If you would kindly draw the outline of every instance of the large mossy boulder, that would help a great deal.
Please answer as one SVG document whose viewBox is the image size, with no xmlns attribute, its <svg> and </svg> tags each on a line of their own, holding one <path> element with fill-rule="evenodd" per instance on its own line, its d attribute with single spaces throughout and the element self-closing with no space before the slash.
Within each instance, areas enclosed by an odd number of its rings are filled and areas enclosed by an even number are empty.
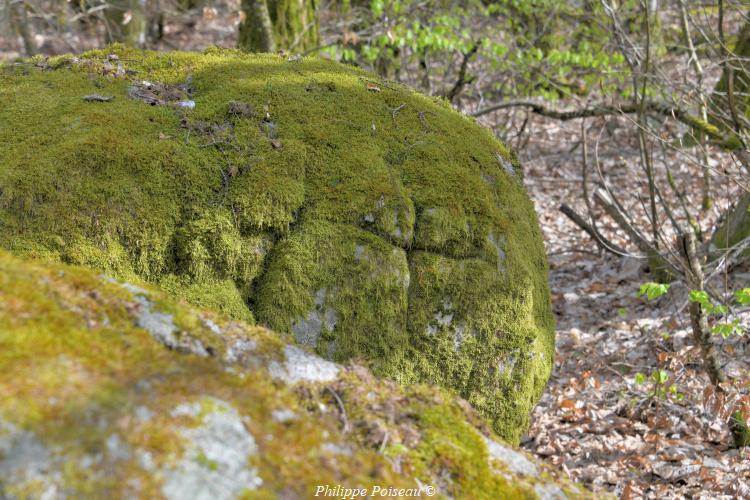
<svg viewBox="0 0 750 500">
<path fill-rule="evenodd" d="M 0 499 L 62 498 L 227 499 L 240 498 L 358 498 L 383 498 L 424 497 L 473 499 L 594 498 L 543 465 L 500 441 L 472 408 L 446 390 L 420 385 L 405 387 L 375 378 L 366 368 L 353 364 L 342 366 L 322 359 L 268 330 L 181 305 L 155 290 L 115 280 L 83 268 L 25 263 L 0 251 Z"/>
<path fill-rule="evenodd" d="M 486 130 L 451 110 L 448 104 L 359 70 L 323 60 L 244 55 L 238 52 L 214 49 L 203 54 L 143 52 L 114 47 L 109 50 L 47 60 L 39 59 L 0 66 L 0 246 L 25 257 L 89 266 L 119 279 L 142 279 L 198 306 L 290 334 L 325 358 L 338 361 L 364 359 L 375 373 L 403 384 L 426 382 L 452 389 L 490 418 L 497 434 L 517 443 L 551 370 L 554 340 L 544 250 L 535 212 L 522 184 L 521 172 L 511 153 Z"/>
</svg>

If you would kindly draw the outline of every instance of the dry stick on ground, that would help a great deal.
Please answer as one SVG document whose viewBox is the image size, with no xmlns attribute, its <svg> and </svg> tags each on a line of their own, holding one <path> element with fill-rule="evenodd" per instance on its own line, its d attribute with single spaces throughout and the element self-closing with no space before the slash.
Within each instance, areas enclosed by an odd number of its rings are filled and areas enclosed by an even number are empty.
<svg viewBox="0 0 750 500">
<path fill-rule="evenodd" d="M 600 249 L 611 253 L 618 256 L 622 256 L 628 254 L 625 250 L 616 245 L 599 233 L 595 227 L 587 223 L 582 216 L 578 214 L 575 210 L 568 205 L 564 203 L 559 206 L 560 213 L 562 213 L 589 235 L 594 241 Z"/>
<path fill-rule="evenodd" d="M 596 220 L 592 215 L 592 208 L 589 199 L 587 182 L 588 160 L 587 131 L 586 132 L 585 120 L 582 121 L 582 185 L 583 195 L 587 208 L 591 223 L 590 224 L 570 206 L 564 203 L 560 205 L 559 210 L 575 224 L 583 230 L 591 237 L 600 249 L 614 254 L 620 256 L 626 255 L 628 253 L 623 249 L 604 237 L 598 230 L 596 226 Z"/>
<path fill-rule="evenodd" d="M 347 414 L 342 400 L 335 390 L 329 386 L 327 386 L 323 389 L 328 391 L 333 397 L 337 404 L 339 408 L 343 426 L 342 432 L 345 434 L 351 431 L 351 426 L 347 417 Z"/>
</svg>

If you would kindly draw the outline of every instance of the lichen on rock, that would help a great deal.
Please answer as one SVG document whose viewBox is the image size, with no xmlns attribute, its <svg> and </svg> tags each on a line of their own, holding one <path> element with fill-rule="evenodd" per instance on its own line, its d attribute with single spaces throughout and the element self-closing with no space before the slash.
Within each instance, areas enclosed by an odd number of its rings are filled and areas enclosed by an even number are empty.
<svg viewBox="0 0 750 500">
<path fill-rule="evenodd" d="M 213 48 L 202 54 L 137 51 L 115 46 L 108 49 L 50 59 L 42 68 L 23 63 L 0 66 L 0 211 L 0 247 L 25 257 L 87 266 L 124 281 L 143 280 L 197 306 L 292 335 L 331 361 L 366 360 L 377 374 L 404 383 L 439 384 L 464 397 L 492 420 L 495 432 L 517 443 L 552 368 L 554 338 L 543 244 L 533 208 L 521 182 L 522 173 L 511 153 L 489 133 L 442 102 L 359 70 L 312 57 L 293 62 L 276 55 L 251 55 Z M 518 360 L 508 375 L 497 371 L 498 361 L 514 351 Z M 115 97 L 107 102 L 88 102 L 82 98 L 93 93 Z M 115 54 L 124 69 L 113 73 L 105 62 Z M 382 92 L 367 90 L 374 81 Z"/>
</svg>

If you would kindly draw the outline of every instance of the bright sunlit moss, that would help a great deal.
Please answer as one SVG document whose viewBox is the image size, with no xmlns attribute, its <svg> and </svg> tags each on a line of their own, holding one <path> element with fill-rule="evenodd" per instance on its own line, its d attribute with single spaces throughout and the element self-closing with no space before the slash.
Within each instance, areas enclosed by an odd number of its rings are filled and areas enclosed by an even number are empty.
<svg viewBox="0 0 750 500">
<path fill-rule="evenodd" d="M 404 383 L 429 382 L 455 390 L 492 419 L 495 431 L 515 443 L 528 424 L 528 414 L 542 392 L 552 366 L 554 334 L 543 245 L 534 210 L 521 182 L 522 172 L 509 151 L 486 130 L 451 110 L 449 104 L 353 68 L 311 57 L 295 62 L 276 55 L 249 55 L 215 48 L 202 53 L 156 53 L 115 47 L 106 50 L 0 66 L 0 246 L 23 256 L 88 266 L 124 280 L 138 277 L 194 304 L 293 334 L 332 360 L 366 359 L 377 373 Z M 146 103 L 151 85 L 159 86 L 157 106 Z M 113 96 L 111 102 L 88 102 L 85 95 Z"/>
</svg>

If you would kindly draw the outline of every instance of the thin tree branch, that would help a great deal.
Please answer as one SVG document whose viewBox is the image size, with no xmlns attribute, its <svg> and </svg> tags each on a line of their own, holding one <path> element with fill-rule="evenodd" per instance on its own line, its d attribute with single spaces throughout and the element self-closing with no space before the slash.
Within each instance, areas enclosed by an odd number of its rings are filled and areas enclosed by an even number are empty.
<svg viewBox="0 0 750 500">
<path fill-rule="evenodd" d="M 473 81 L 473 77 L 467 77 L 468 64 L 470 60 L 477 52 L 481 45 L 481 41 L 476 41 L 468 52 L 464 53 L 462 62 L 459 71 L 458 78 L 454 85 L 445 96 L 450 102 L 454 102 L 463 89 L 465 85 Z"/>
<path fill-rule="evenodd" d="M 538 115 L 563 121 L 581 118 L 596 117 L 638 113 L 639 111 L 640 103 L 626 103 L 614 106 L 608 105 L 596 105 L 592 107 L 575 110 L 560 111 L 549 108 L 537 102 L 522 100 L 514 100 L 497 104 L 474 112 L 470 116 L 479 117 L 498 110 L 516 107 L 528 107 L 533 112 Z M 681 109 L 667 104 L 650 101 L 644 101 L 645 111 L 670 117 L 703 133 L 710 137 L 714 144 L 728 150 L 735 150 L 741 148 L 741 142 L 735 134 L 725 135 L 716 127 L 695 116 Z"/>
</svg>

